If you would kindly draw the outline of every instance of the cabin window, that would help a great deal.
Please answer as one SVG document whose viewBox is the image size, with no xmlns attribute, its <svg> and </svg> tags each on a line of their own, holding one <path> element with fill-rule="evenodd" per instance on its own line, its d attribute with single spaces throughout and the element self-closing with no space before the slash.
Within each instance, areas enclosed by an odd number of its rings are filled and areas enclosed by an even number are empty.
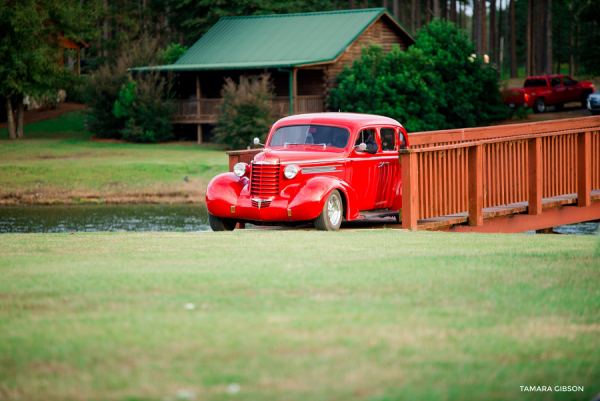
<svg viewBox="0 0 600 401">
<path fill-rule="evenodd" d="M 562 77 L 563 84 L 566 86 L 575 85 L 576 83 L 575 81 L 568 77 L 564 76 L 565 77 Z"/>
<path fill-rule="evenodd" d="M 554 87 L 560 87 L 561 85 L 559 78 L 551 78 L 551 86 Z"/>
<path fill-rule="evenodd" d="M 381 142 L 382 150 L 385 151 L 392 151 L 396 149 L 395 133 L 394 129 L 388 128 L 383 128 L 380 130 Z"/>
<path fill-rule="evenodd" d="M 380 25 L 375 25 L 373 28 L 373 38 L 376 39 L 381 39 L 382 35 L 382 30 Z"/>
</svg>

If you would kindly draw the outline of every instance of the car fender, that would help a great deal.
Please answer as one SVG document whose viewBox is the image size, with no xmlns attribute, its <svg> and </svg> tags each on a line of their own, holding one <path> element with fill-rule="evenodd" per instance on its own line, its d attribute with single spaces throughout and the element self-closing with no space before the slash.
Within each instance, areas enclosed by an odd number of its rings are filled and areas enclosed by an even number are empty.
<svg viewBox="0 0 600 401">
<path fill-rule="evenodd" d="M 234 174 L 229 172 L 220 174 L 212 179 L 209 184 L 206 191 L 206 201 L 208 211 L 213 215 L 221 217 L 232 217 L 237 215 L 237 211 L 233 213 L 231 207 L 236 205 L 241 192 L 249 182 L 248 177 L 238 177 Z"/>
<path fill-rule="evenodd" d="M 321 176 L 309 179 L 300 186 L 290 200 L 288 206 L 291 212 L 293 220 L 312 220 L 319 216 L 322 211 L 328 196 L 332 190 L 337 189 L 341 192 L 346 204 L 346 218 L 350 220 L 358 218 L 358 198 L 356 193 L 352 187 L 344 181 L 334 177 Z"/>
</svg>

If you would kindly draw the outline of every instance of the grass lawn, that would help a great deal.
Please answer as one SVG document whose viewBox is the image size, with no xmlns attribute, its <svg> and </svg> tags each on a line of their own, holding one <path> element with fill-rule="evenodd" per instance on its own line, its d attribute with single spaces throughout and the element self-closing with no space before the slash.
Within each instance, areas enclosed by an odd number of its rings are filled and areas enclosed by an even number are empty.
<svg viewBox="0 0 600 401">
<path fill-rule="evenodd" d="M 112 201 L 169 201 L 173 199 L 203 201 L 204 191 L 211 178 L 228 169 L 228 158 L 224 151 L 204 148 L 188 144 L 170 144 L 148 145 L 96 142 L 89 141 L 89 133 L 84 130 L 84 115 L 80 112 L 73 112 L 54 119 L 24 126 L 25 141 L 9 141 L 6 129 L 0 131 L 0 203 L 43 203 L 92 201 L 100 199 Z M 183 180 L 187 174 L 188 182 Z"/>
<path fill-rule="evenodd" d="M 598 238 L 592 236 L 418 233 L 395 230 L 365 230 L 336 232 L 266 231 L 220 233 L 129 233 L 0 235 L 0 399 L 47 400 L 165 400 L 183 399 L 210 400 L 549 400 L 590 400 L 600 389 L 600 264 Z M 584 386 L 584 392 L 521 392 L 520 386 Z M 233 382 L 240 385 L 238 394 L 227 394 Z M 184 307 L 188 302 L 196 306 L 192 311 Z"/>
</svg>

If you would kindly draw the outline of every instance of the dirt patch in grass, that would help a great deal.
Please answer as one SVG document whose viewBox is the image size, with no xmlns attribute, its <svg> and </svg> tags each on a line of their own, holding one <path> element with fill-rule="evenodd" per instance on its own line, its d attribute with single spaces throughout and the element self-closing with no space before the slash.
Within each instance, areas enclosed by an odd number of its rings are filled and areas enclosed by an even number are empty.
<svg viewBox="0 0 600 401">
<path fill-rule="evenodd" d="M 66 102 L 68 103 L 60 103 L 56 109 L 40 110 L 41 109 L 28 110 L 24 112 L 24 125 L 26 125 L 38 122 L 55 118 L 67 113 L 74 111 L 83 110 L 87 108 L 87 106 L 82 104 L 72 103 Z M 8 122 L 0 122 L 0 129 L 4 129 L 8 127 Z"/>
</svg>

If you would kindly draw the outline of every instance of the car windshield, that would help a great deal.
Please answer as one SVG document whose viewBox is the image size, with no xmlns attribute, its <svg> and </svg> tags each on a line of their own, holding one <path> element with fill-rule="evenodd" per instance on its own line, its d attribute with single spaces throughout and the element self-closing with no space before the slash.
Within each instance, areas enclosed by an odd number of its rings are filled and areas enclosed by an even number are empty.
<svg viewBox="0 0 600 401">
<path fill-rule="evenodd" d="M 272 135 L 268 146 L 275 147 L 291 147 L 300 145 L 305 146 L 320 145 L 329 148 L 343 149 L 347 146 L 349 138 L 349 131 L 344 128 L 316 125 L 298 125 L 294 126 L 279 127 Z"/>
<path fill-rule="evenodd" d="M 546 87 L 547 85 L 547 81 L 544 79 L 527 79 L 525 82 L 524 86 L 525 88 L 532 87 Z"/>
</svg>

